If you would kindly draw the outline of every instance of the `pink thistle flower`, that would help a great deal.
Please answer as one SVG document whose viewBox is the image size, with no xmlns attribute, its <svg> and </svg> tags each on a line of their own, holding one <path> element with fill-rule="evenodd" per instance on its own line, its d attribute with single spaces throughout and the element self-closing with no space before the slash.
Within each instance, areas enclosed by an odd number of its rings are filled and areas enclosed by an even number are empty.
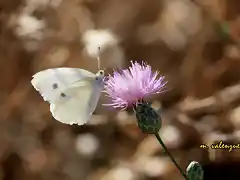
<svg viewBox="0 0 240 180">
<path fill-rule="evenodd" d="M 139 100 L 143 99 L 151 95 L 156 94 L 163 92 L 163 89 L 168 82 L 163 80 L 166 78 L 163 76 L 158 77 L 159 73 L 158 71 L 153 72 L 150 66 L 143 62 L 142 61 L 142 65 L 137 62 L 131 62 L 131 67 L 128 69 L 120 70 L 120 72 L 114 71 L 113 76 L 109 75 L 106 79 L 105 84 L 105 91 L 113 103 L 105 104 L 107 106 L 111 106 L 115 108 L 126 108 L 135 104 Z"/>
<path fill-rule="evenodd" d="M 129 69 L 121 70 L 120 72 L 114 71 L 113 76 L 109 75 L 105 80 L 105 91 L 110 99 L 111 99 L 112 103 L 106 105 L 111 106 L 115 108 L 126 108 L 129 106 L 133 106 L 134 111 L 139 129 L 144 133 L 151 134 L 155 135 L 158 141 L 162 146 L 165 151 L 171 159 L 174 164 L 179 170 L 183 177 L 187 180 L 189 179 L 176 162 L 172 155 L 169 152 L 166 146 L 162 140 L 158 133 L 161 129 L 162 123 L 161 117 L 156 110 L 153 109 L 149 103 L 144 100 L 147 96 L 162 93 L 168 81 L 164 81 L 165 77 L 160 75 L 158 78 L 159 72 L 157 71 L 153 72 L 150 66 L 143 62 L 140 64 L 136 62 L 131 62 L 131 66 Z M 198 177 L 194 171 L 191 175 L 189 170 L 187 173 L 193 177 Z M 201 178 L 203 176 L 198 176 Z"/>
</svg>

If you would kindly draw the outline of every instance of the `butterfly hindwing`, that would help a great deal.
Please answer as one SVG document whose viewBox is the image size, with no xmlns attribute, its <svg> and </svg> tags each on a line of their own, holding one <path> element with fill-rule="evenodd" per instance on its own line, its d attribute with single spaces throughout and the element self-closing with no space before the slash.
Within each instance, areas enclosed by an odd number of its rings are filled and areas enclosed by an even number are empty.
<svg viewBox="0 0 240 180">
<path fill-rule="evenodd" d="M 63 123 L 70 124 L 76 124 L 81 125 L 85 123 L 90 119 L 92 114 L 96 107 L 100 96 L 100 94 L 98 90 L 96 90 L 95 85 L 93 82 L 89 81 L 80 81 L 80 82 L 73 86 L 62 91 L 59 95 L 59 96 L 58 100 L 54 103 L 50 105 L 50 110 L 54 118 L 59 121 Z"/>
</svg>

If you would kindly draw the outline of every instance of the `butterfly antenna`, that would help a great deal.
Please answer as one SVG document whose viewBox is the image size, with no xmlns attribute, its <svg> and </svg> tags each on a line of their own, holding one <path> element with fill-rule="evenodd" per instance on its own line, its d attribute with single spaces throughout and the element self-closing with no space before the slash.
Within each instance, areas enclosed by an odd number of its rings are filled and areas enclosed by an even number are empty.
<svg viewBox="0 0 240 180">
<path fill-rule="evenodd" d="M 100 47 L 98 47 L 99 55 L 97 56 L 98 66 L 99 71 L 100 69 Z"/>
</svg>

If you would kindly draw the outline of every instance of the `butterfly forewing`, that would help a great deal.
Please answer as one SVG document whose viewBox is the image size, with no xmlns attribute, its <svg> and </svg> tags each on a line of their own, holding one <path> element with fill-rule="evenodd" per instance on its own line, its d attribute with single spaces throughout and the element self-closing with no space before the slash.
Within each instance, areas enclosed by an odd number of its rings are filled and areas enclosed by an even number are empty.
<svg viewBox="0 0 240 180">
<path fill-rule="evenodd" d="M 82 80 L 89 77 L 94 78 L 95 76 L 96 75 L 88 71 L 82 69 L 72 68 L 56 68 L 54 69 L 48 69 L 35 74 L 31 82 L 35 89 L 40 92 L 45 101 L 52 103 L 58 99 L 58 94 L 61 93 L 61 90 L 70 87 L 74 82 Z"/>
</svg>

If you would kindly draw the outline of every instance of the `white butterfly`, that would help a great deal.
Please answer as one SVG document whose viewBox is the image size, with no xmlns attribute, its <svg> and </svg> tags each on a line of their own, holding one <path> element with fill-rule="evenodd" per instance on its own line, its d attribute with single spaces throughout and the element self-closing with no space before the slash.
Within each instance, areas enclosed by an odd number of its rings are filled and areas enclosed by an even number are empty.
<svg viewBox="0 0 240 180">
<path fill-rule="evenodd" d="M 44 100 L 50 102 L 50 110 L 54 118 L 59 121 L 66 124 L 75 124 L 82 125 L 88 121 L 96 108 L 98 101 L 104 86 L 103 77 L 104 79 L 104 72 L 102 69 L 95 74 L 83 69 L 73 68 L 56 68 L 54 69 L 49 69 L 41 71 L 35 74 L 32 79 L 31 83 L 37 91 L 39 91 Z"/>
</svg>

